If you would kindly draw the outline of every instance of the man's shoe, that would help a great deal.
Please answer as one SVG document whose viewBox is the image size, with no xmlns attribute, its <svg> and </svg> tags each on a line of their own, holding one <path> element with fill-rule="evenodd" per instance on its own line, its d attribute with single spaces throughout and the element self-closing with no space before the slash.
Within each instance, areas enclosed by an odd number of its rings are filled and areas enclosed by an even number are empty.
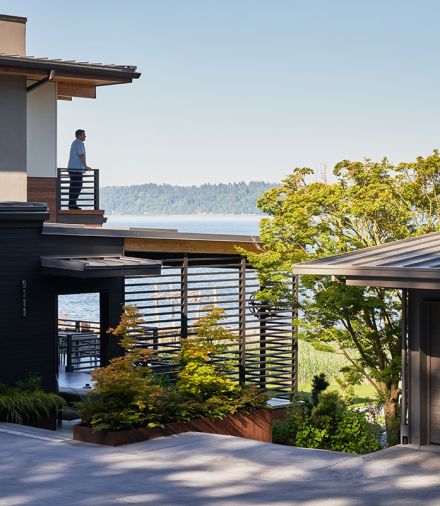
<svg viewBox="0 0 440 506">
<path fill-rule="evenodd" d="M 82 209 L 78 206 L 76 205 L 69 205 L 69 210 L 80 210 Z"/>
</svg>

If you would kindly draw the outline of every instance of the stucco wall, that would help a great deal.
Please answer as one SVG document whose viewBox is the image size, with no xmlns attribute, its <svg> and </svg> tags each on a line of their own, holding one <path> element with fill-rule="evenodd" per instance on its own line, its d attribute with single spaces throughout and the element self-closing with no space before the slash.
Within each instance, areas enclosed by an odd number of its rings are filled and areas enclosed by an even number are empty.
<svg viewBox="0 0 440 506">
<path fill-rule="evenodd" d="M 4 54 L 26 56 L 26 23 L 14 21 L 4 19 L 0 19 L 0 53 L 6 53 Z"/>
<path fill-rule="evenodd" d="M 8 76 L 0 76 L 0 83 L 0 196 L 0 200 L 17 200 L 26 201 L 26 178 L 27 156 L 26 126 L 27 106 L 26 80 L 22 77 Z"/>
<path fill-rule="evenodd" d="M 27 167 L 28 177 L 56 177 L 57 173 L 57 96 L 56 83 L 49 82 L 29 92 L 27 96 Z"/>
</svg>

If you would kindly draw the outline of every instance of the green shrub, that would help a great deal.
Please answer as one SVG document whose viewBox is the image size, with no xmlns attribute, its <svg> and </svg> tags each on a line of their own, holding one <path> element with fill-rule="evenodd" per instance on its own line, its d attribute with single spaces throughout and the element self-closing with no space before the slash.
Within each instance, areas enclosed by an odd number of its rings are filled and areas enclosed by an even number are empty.
<svg viewBox="0 0 440 506">
<path fill-rule="evenodd" d="M 228 361 L 214 359 L 227 351 L 227 344 L 236 340 L 235 336 L 227 329 L 219 325 L 220 320 L 225 316 L 222 309 L 212 306 L 206 315 L 198 320 L 196 335 L 190 336 L 182 341 L 180 350 L 177 359 L 182 367 L 178 374 L 177 387 L 182 394 L 196 399 L 201 402 L 213 396 L 228 396 L 238 392 L 239 386 L 227 375 L 228 367 Z"/>
<path fill-rule="evenodd" d="M 296 438 L 298 431 L 302 424 L 304 419 L 311 410 L 311 406 L 307 404 L 304 400 L 299 401 L 296 399 L 297 404 L 290 409 L 284 421 L 278 421 L 274 423 L 272 439 L 274 443 L 287 445 L 298 446 L 296 442 Z"/>
<path fill-rule="evenodd" d="M 346 410 L 343 414 L 342 418 L 339 422 L 331 439 L 331 449 L 335 449 L 346 452 L 363 454 L 372 452 L 380 449 L 379 440 L 379 428 L 368 422 L 365 418 L 364 414 L 353 410 Z"/>
<path fill-rule="evenodd" d="M 177 359 L 180 367 L 175 385 L 162 381 L 152 373 L 150 367 L 144 367 L 155 353 L 151 350 L 136 347 L 133 335 L 140 331 L 141 315 L 135 307 L 127 306 L 117 328 L 109 330 L 114 334 L 121 337 L 120 345 L 127 351 L 124 356 L 113 359 L 108 366 L 96 369 L 92 376 L 95 382 L 95 391 L 90 393 L 83 401 L 77 404 L 83 424 L 92 427 L 94 431 L 105 430 L 122 430 L 140 426 L 153 427 L 172 421 L 187 421 L 194 418 L 207 417 L 214 419 L 222 418 L 238 411 L 250 411 L 265 406 L 268 398 L 265 393 L 253 387 L 241 387 L 229 377 L 228 372 L 230 368 L 229 362 L 218 358 L 227 351 L 227 344 L 236 338 L 229 330 L 219 325 L 220 320 L 225 316 L 223 310 L 215 307 L 208 308 L 207 314 L 196 323 L 196 334 L 183 340 Z"/>
<path fill-rule="evenodd" d="M 167 392 L 155 381 L 149 367 L 144 367 L 153 354 L 152 350 L 136 347 L 134 336 L 139 329 L 142 317 L 136 308 L 127 305 L 124 309 L 120 324 L 114 329 L 108 329 L 112 333 L 120 337 L 120 343 L 127 353 L 123 356 L 112 359 L 108 366 L 95 369 L 91 376 L 95 382 L 95 391 L 88 394 L 81 402 L 77 403 L 79 414 L 84 424 L 92 427 L 94 431 L 105 430 L 121 430 L 141 426 L 153 427 L 161 424 Z"/>
<path fill-rule="evenodd" d="M 319 395 L 325 390 L 326 390 L 329 385 L 327 381 L 324 373 L 322 373 L 318 375 L 313 376 L 311 397 L 312 397 L 313 403 L 316 407 L 319 399 Z"/>
<path fill-rule="evenodd" d="M 8 422 L 21 424 L 32 423 L 37 423 L 46 421 L 54 411 L 62 407 L 66 403 L 61 397 L 53 393 L 44 392 L 41 388 L 41 380 L 36 376 L 30 376 L 27 380 L 18 382 L 15 387 L 9 387 L 0 383 L 0 420 Z"/>
<path fill-rule="evenodd" d="M 307 423 L 303 423 L 299 428 L 295 438 L 296 442 L 296 446 L 311 448 L 320 448 L 327 449 L 328 444 L 327 443 L 329 436 L 329 431 L 325 428 L 319 428 Z"/>
<path fill-rule="evenodd" d="M 229 361 L 222 358 L 227 350 L 227 345 L 236 340 L 235 335 L 228 329 L 219 325 L 220 321 L 224 318 L 224 311 L 220 308 L 210 305 L 206 314 L 196 324 L 196 335 L 186 338 L 182 343 L 177 359 L 180 363 L 181 369 L 177 376 L 176 391 L 181 400 L 181 405 L 177 407 L 176 417 L 180 419 L 185 418 L 209 417 L 215 419 L 240 411 L 250 411 L 265 406 L 268 398 L 265 393 L 252 386 L 242 387 L 230 378 L 227 372 L 231 369 Z"/>
<path fill-rule="evenodd" d="M 379 427 L 367 421 L 364 413 L 358 412 L 348 407 L 337 392 L 325 392 L 314 396 L 303 396 L 300 402 L 296 399 L 297 404 L 290 409 L 284 422 L 279 422 L 274 425 L 273 438 L 274 443 L 313 448 L 317 448 L 363 454 L 379 450 Z M 323 379 L 322 375 L 314 377 Z M 315 380 L 312 387 L 316 387 Z M 320 381 L 321 386 L 325 383 Z"/>
</svg>

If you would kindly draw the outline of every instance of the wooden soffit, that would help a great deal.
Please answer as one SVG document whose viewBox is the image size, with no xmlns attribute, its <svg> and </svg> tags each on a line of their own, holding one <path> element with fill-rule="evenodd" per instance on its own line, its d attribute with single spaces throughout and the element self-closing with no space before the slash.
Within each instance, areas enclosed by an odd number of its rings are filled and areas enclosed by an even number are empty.
<svg viewBox="0 0 440 506">
<path fill-rule="evenodd" d="M 76 97 L 96 99 L 96 86 L 92 85 L 77 84 L 69 82 L 57 82 L 57 93 L 58 97 Z"/>
<path fill-rule="evenodd" d="M 196 253 L 219 254 L 238 255 L 237 246 L 251 252 L 258 252 L 257 244 L 250 242 L 221 241 L 199 240 L 151 238 L 126 238 L 124 240 L 124 251 L 132 253 L 158 252 L 181 253 Z"/>
<path fill-rule="evenodd" d="M 120 78 L 105 78 L 98 76 L 91 75 L 86 77 L 85 76 L 77 77 L 70 75 L 57 72 L 54 81 L 59 82 L 74 83 L 86 85 L 102 86 L 109 85 L 129 83 L 132 82 L 132 79 Z M 18 68 L 1 66 L 0 69 L 0 75 L 22 76 L 23 77 L 30 81 L 38 81 L 48 76 L 48 71 L 43 70 Z"/>
</svg>

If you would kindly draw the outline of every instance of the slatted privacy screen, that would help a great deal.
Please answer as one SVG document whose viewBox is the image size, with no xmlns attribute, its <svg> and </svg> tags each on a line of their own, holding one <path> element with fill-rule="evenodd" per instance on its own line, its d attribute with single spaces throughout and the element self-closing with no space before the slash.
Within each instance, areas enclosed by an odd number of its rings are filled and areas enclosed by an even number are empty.
<svg viewBox="0 0 440 506">
<path fill-rule="evenodd" d="M 227 360 L 231 365 L 231 375 L 241 383 L 253 383 L 263 388 L 287 394 L 295 388 L 296 376 L 296 342 L 293 337 L 291 308 L 277 309 L 256 303 L 254 297 L 259 288 L 256 272 L 247 265 L 242 257 L 220 258 L 201 258 L 167 259 L 163 266 L 161 276 L 126 279 L 126 304 L 137 306 L 144 316 L 145 344 L 156 351 L 158 371 L 161 365 L 169 371 L 169 363 L 179 350 L 181 340 L 195 333 L 197 320 L 206 313 L 207 306 L 214 305 L 221 307 L 225 312 L 225 318 L 221 324 L 229 328 L 235 337 L 228 345 L 227 355 L 215 360 Z"/>
</svg>

